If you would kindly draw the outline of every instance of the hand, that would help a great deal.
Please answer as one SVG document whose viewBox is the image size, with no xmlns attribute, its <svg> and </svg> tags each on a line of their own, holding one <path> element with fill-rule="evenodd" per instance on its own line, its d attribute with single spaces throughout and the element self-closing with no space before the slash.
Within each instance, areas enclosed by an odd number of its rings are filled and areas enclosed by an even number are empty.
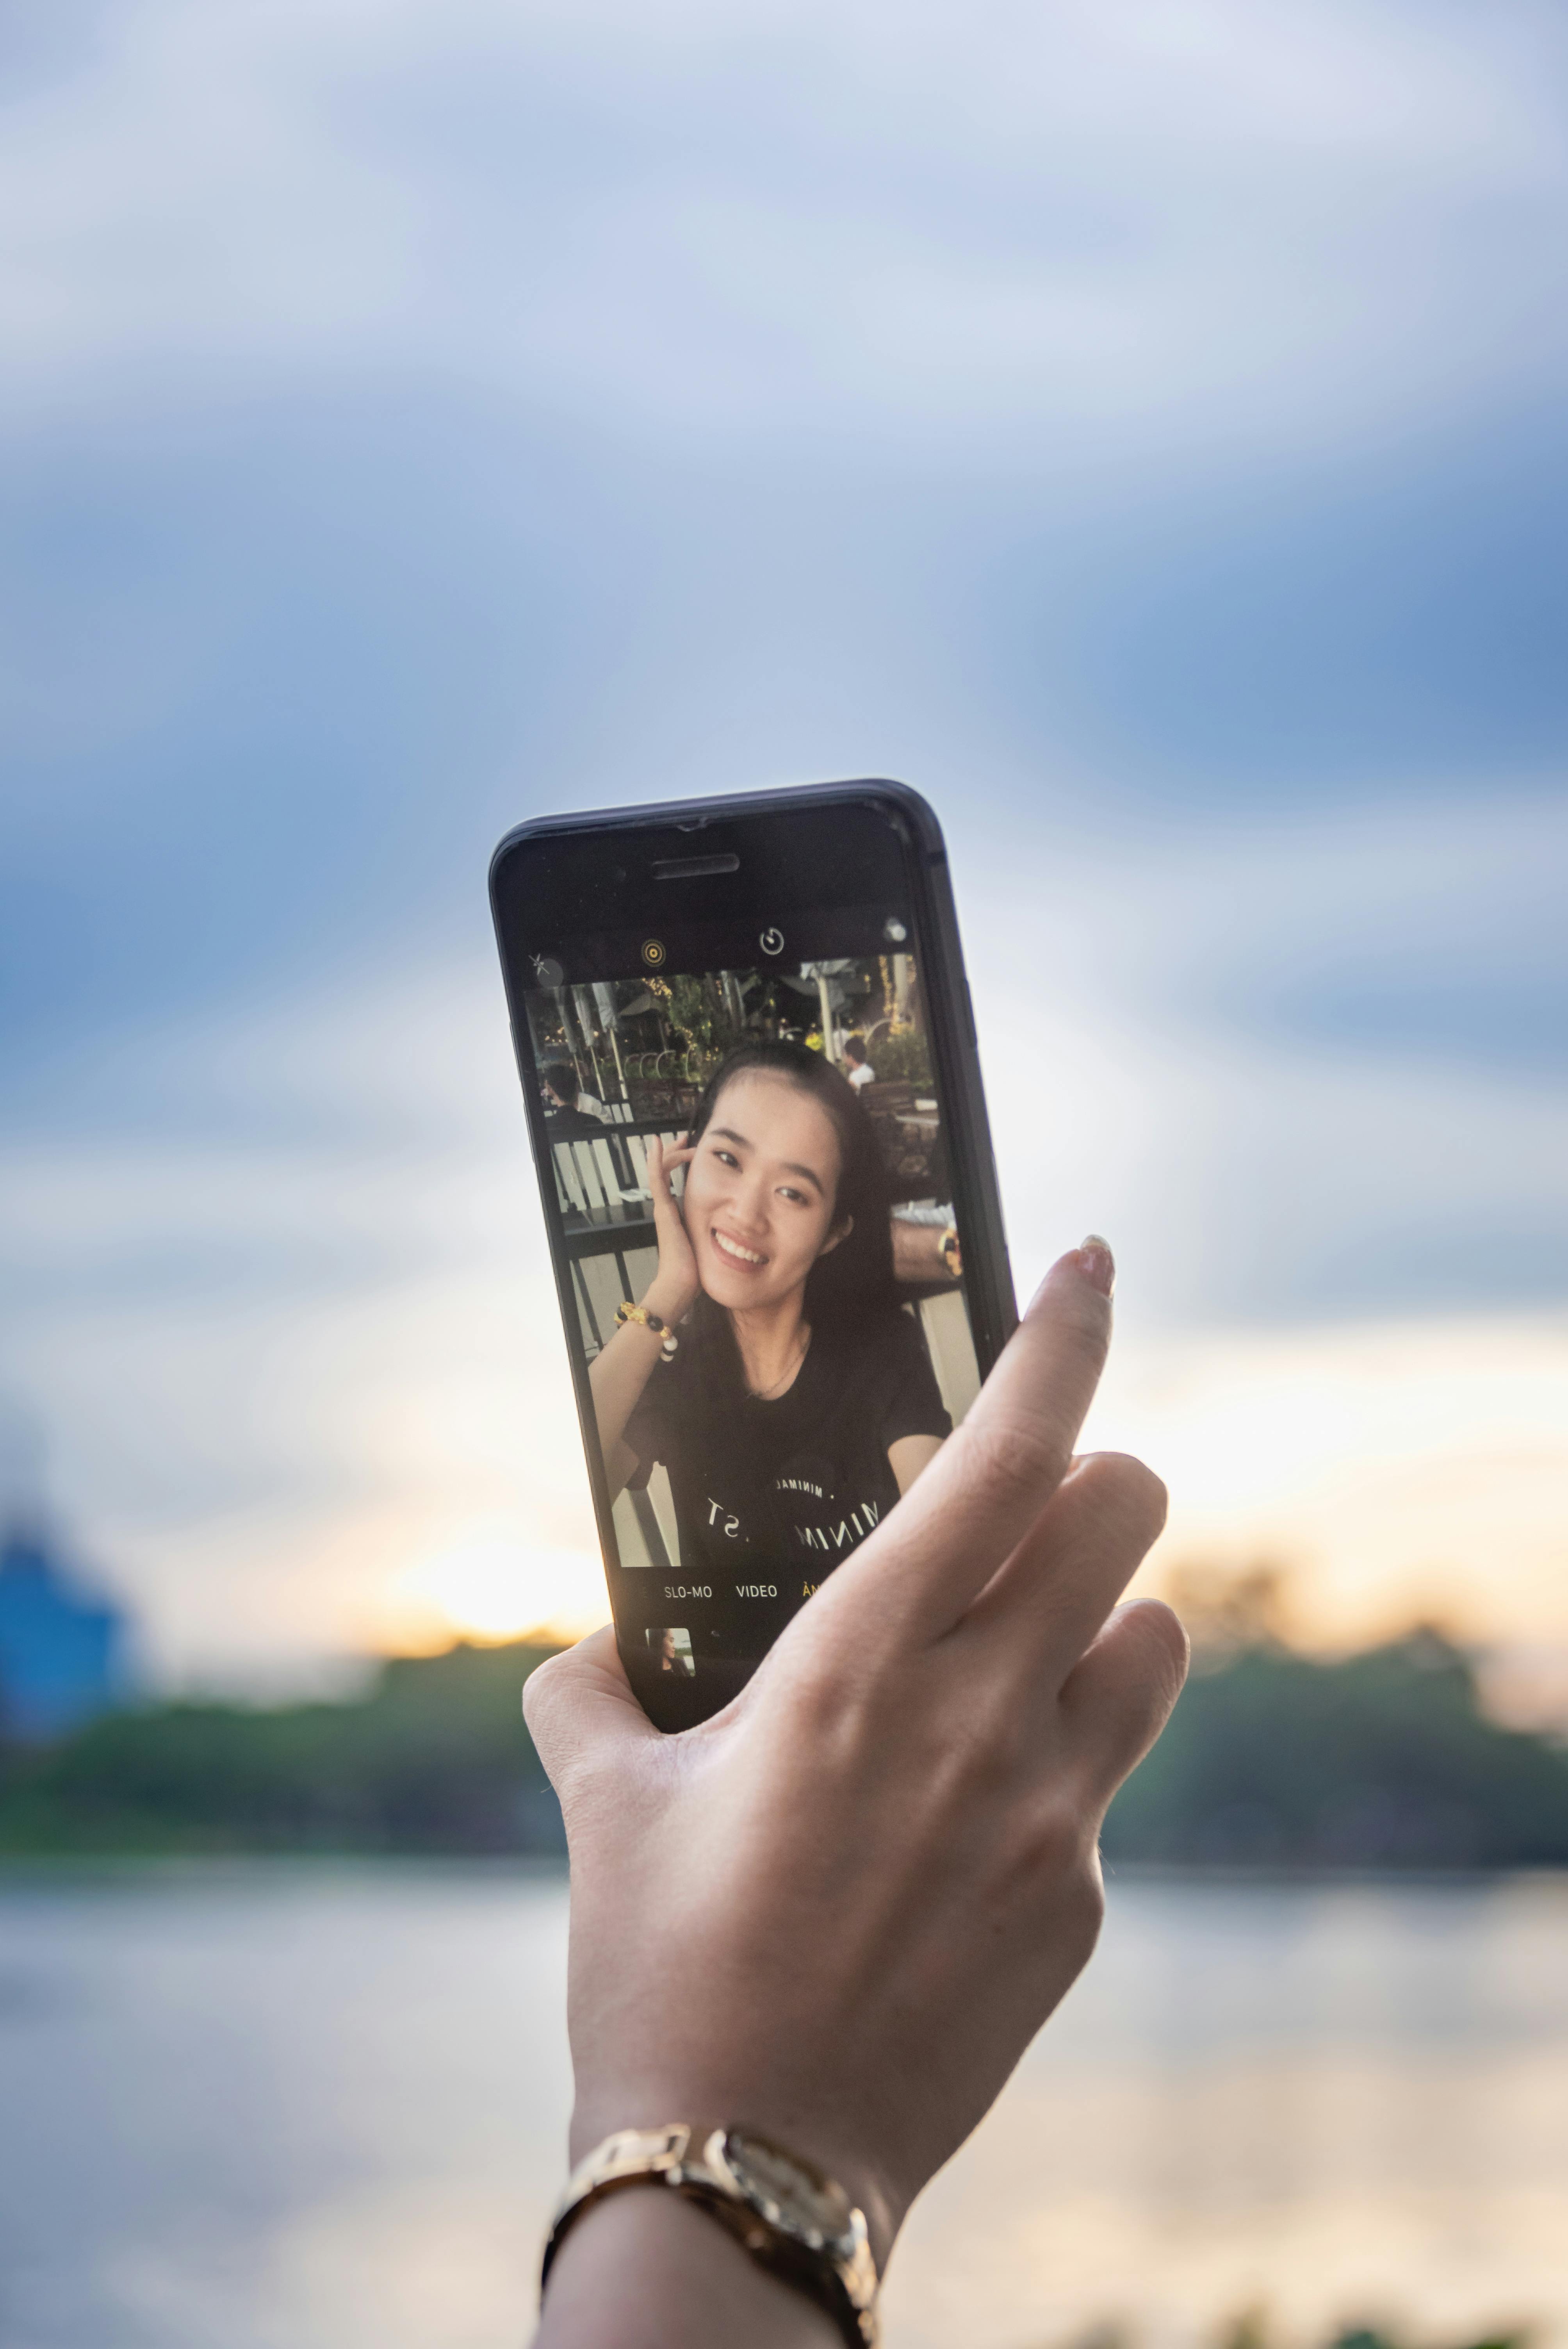
<svg viewBox="0 0 1568 2349">
<path fill-rule="evenodd" d="M 676 1168 L 688 1164 L 696 1154 L 684 1134 L 679 1144 L 666 1147 L 660 1136 L 651 1137 L 646 1146 L 646 1160 L 659 1255 L 656 1272 L 642 1302 L 672 1327 L 682 1321 L 698 1293 L 699 1282 L 695 1256 L 684 1223 L 680 1204 L 675 1197 L 669 1176 Z"/>
<path fill-rule="evenodd" d="M 527 1719 L 563 1806 L 572 1850 L 570 2027 L 578 2093 L 571 2141 L 574 2160 L 614 2127 L 708 2116 L 769 2131 L 838 2175 L 866 2213 L 880 2266 L 913 2196 L 974 2127 L 1091 1951 L 1102 1909 L 1097 1834 L 1109 1797 L 1162 1727 L 1185 1672 L 1185 1639 L 1171 1611 L 1151 1601 L 1111 1611 L 1164 1519 L 1164 1488 L 1132 1459 L 1071 1455 L 1109 1340 L 1109 1253 L 1087 1245 L 1057 1264 L 969 1416 L 898 1508 L 795 1619 L 737 1700 L 715 1719 L 676 1737 L 655 1732 L 631 1694 L 608 1630 L 547 1664 L 526 1683 Z"/>
</svg>

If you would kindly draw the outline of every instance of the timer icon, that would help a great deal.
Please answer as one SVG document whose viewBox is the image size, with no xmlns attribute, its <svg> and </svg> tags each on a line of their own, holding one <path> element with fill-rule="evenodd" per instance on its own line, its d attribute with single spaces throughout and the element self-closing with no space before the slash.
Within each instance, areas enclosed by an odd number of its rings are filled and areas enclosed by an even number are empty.
<svg viewBox="0 0 1568 2349">
<path fill-rule="evenodd" d="M 781 953 L 785 944 L 783 933 L 778 927 L 770 926 L 760 934 L 758 944 L 762 951 L 771 957 Z"/>
</svg>

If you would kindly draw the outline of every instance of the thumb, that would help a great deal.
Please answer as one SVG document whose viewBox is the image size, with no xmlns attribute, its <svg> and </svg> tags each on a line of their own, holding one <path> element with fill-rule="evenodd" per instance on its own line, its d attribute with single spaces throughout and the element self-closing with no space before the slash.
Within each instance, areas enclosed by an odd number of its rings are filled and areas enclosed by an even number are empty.
<svg viewBox="0 0 1568 2349">
<path fill-rule="evenodd" d="M 607 1626 L 536 1668 L 522 1685 L 522 1708 L 527 1725 L 552 1784 L 562 1796 L 584 1770 L 628 1765 L 632 1747 L 660 1738 L 632 1691 L 620 1659 L 613 1628 Z"/>
</svg>

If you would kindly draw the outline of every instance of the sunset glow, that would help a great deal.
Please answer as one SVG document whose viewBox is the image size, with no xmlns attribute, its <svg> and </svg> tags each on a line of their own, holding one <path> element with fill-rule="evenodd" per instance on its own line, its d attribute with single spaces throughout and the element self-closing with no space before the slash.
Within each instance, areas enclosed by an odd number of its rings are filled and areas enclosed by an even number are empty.
<svg viewBox="0 0 1568 2349">
<path fill-rule="evenodd" d="M 574 1640 L 610 1619 L 599 1558 L 578 1552 L 544 1548 L 531 1543 L 515 1527 L 502 1522 L 472 1524 L 444 1547 L 400 1570 L 387 1589 L 383 1635 L 388 1647 L 416 1651 L 446 1646 L 455 1638 L 500 1642 L 533 1633 L 561 1640 Z"/>
</svg>

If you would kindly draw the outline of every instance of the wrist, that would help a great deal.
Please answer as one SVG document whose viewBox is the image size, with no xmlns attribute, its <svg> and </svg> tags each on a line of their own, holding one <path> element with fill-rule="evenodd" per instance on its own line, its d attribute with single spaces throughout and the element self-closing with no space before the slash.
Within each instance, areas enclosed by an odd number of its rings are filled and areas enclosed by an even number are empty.
<svg viewBox="0 0 1568 2349">
<path fill-rule="evenodd" d="M 696 1283 L 687 1284 L 656 1274 L 654 1281 L 640 1301 L 647 1311 L 655 1313 L 673 1329 L 682 1321 L 689 1310 L 696 1292 Z"/>
<path fill-rule="evenodd" d="M 720 2124 L 758 2133 L 804 2157 L 837 2181 L 864 2218 L 872 2252 L 879 2275 L 883 2270 L 912 2196 L 900 2192 L 886 2169 L 857 2143 L 853 2133 L 827 2113 L 797 2098 L 749 2090 L 726 2092 L 699 2084 L 667 2086 L 650 2083 L 635 2088 L 623 2084 L 616 2091 L 579 2089 L 570 2129 L 569 2154 L 573 2168 L 614 2132 L 628 2127 L 656 2129 L 676 2121 Z"/>
<path fill-rule="evenodd" d="M 620 2349 L 706 2349 L 744 2341 L 749 2349 L 834 2349 L 840 2339 L 832 2320 L 803 2293 L 766 2271 L 713 2219 L 674 2192 L 641 2186 L 606 2198 L 584 2214 L 564 2241 L 551 2271 L 535 2349 L 599 2349 L 610 2340 Z"/>
</svg>

